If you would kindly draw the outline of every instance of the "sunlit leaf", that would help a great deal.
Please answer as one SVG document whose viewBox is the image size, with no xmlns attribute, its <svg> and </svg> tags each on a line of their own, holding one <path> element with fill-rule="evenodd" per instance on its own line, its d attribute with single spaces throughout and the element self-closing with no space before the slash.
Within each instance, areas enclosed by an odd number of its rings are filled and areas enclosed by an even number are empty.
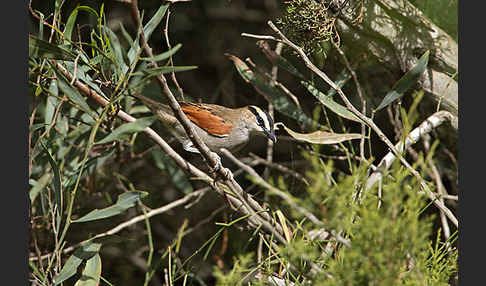
<svg viewBox="0 0 486 286">
<path fill-rule="evenodd" d="M 306 142 L 314 144 L 336 144 L 341 142 L 350 140 L 355 139 L 359 139 L 363 137 L 361 134 L 353 133 L 336 133 L 321 131 L 320 130 L 305 134 L 296 132 L 287 127 L 283 123 L 279 122 L 274 125 L 281 126 L 288 132 L 290 136 L 299 141 Z"/>
<path fill-rule="evenodd" d="M 148 194 L 145 192 L 126 192 L 118 196 L 117 202 L 113 205 L 106 208 L 100 209 L 96 209 L 90 212 L 86 215 L 78 219 L 73 221 L 73 223 L 90 221 L 102 219 L 118 215 L 125 211 L 129 208 L 133 207 L 137 201 L 146 196 Z"/>
<path fill-rule="evenodd" d="M 162 20 L 168 7 L 169 7 L 169 4 L 164 4 L 166 5 L 161 5 L 154 15 L 144 27 L 144 34 L 146 41 L 148 41 L 152 33 Z"/>
</svg>

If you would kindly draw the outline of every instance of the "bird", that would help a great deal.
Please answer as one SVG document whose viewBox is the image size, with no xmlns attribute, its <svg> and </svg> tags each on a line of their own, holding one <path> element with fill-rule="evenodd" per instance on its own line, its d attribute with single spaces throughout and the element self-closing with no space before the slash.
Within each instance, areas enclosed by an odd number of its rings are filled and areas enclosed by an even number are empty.
<svg viewBox="0 0 486 286">
<path fill-rule="evenodd" d="M 211 151 L 217 154 L 221 154 L 221 149 L 224 148 L 232 152 L 237 152 L 247 144 L 254 135 L 264 135 L 269 139 L 276 143 L 277 139 L 275 134 L 273 118 L 265 110 L 253 105 L 250 105 L 238 108 L 231 108 L 214 104 L 179 101 L 182 111 L 190 121 L 195 131 L 201 139 Z M 161 103 L 138 94 L 133 96 L 138 98 L 163 123 L 171 134 L 181 143 L 184 150 L 193 153 L 200 153 L 187 135 L 184 129 L 175 116 L 170 106 Z"/>
</svg>

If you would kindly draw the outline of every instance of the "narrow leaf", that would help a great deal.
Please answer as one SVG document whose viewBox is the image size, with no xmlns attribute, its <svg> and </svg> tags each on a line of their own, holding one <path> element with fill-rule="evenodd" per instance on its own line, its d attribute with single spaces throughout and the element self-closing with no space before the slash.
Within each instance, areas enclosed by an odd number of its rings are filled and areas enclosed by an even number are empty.
<svg viewBox="0 0 486 286">
<path fill-rule="evenodd" d="M 198 68 L 197 66 L 160 66 L 162 67 L 153 68 L 144 70 L 143 73 L 147 73 L 151 76 L 155 76 L 161 74 L 165 74 L 174 72 L 178 72 L 192 70 Z M 138 73 L 132 73 L 132 75 L 136 75 Z"/>
<path fill-rule="evenodd" d="M 166 59 L 175 54 L 182 46 L 182 44 L 178 44 L 171 49 L 170 50 L 155 56 L 151 58 L 143 57 L 140 59 L 147 61 L 161 61 Z"/>
<path fill-rule="evenodd" d="M 279 122 L 274 125 L 278 126 L 282 125 L 281 126 L 295 139 L 299 141 L 306 142 L 314 144 L 334 144 L 349 140 L 362 138 L 362 134 L 352 133 L 333 133 L 319 130 L 314 132 L 305 134 L 296 132 L 290 129 L 280 122 Z"/>
<path fill-rule="evenodd" d="M 301 81 L 301 84 L 305 86 L 309 92 L 319 100 L 322 104 L 335 113 L 342 117 L 353 121 L 360 122 L 362 121 L 355 115 L 345 107 L 341 105 L 336 102 L 330 97 L 327 96 L 318 90 L 312 85 L 309 82 Z"/>
<path fill-rule="evenodd" d="M 425 71 L 427 67 L 430 51 L 427 51 L 421 56 L 416 65 L 394 84 L 391 91 L 388 92 L 380 104 L 375 111 L 380 110 L 392 103 L 403 96 L 405 92 L 415 85 L 415 84 L 420 77 Z"/>
<path fill-rule="evenodd" d="M 29 34 L 29 57 L 35 58 L 52 59 L 60 60 L 73 61 L 77 57 L 74 53 L 66 49 L 59 47 L 48 42 L 35 37 L 35 36 Z"/>
<path fill-rule="evenodd" d="M 88 242 L 87 244 L 83 245 L 79 248 L 71 255 L 63 266 L 61 271 L 59 273 L 54 279 L 55 284 L 53 285 L 58 285 L 71 277 L 76 273 L 78 268 L 83 261 L 89 259 L 98 253 L 101 247 L 101 243 L 96 243 Z"/>
<path fill-rule="evenodd" d="M 276 212 L 277 218 L 278 216 L 279 221 L 284 233 L 285 237 L 288 243 L 289 242 L 291 241 L 291 236 L 288 228 L 286 223 L 286 219 L 284 215 L 281 210 L 277 210 Z"/>
<path fill-rule="evenodd" d="M 86 215 L 78 219 L 73 221 L 73 223 L 80 222 L 85 222 L 89 221 L 102 219 L 114 216 L 120 214 L 129 208 L 133 207 L 137 201 L 146 196 L 148 194 L 145 192 L 126 192 L 118 196 L 117 202 L 113 205 L 106 208 L 100 209 L 96 209 L 92 211 Z"/>
<path fill-rule="evenodd" d="M 95 286 L 99 285 L 99 281 L 101 276 L 101 259 L 99 253 L 98 253 L 86 261 L 86 264 L 81 277 L 75 284 L 75 286 Z"/>
<path fill-rule="evenodd" d="M 232 62 L 233 60 L 234 65 L 242 78 L 248 83 L 251 83 L 257 80 L 255 74 L 242 60 L 235 56 L 228 53 L 223 54 L 228 57 Z"/>
<path fill-rule="evenodd" d="M 67 40 L 71 40 L 72 36 L 72 33 L 74 26 L 78 13 L 78 7 L 71 12 L 71 13 L 67 21 L 66 22 L 65 28 L 63 32 L 63 33 Z"/>
<path fill-rule="evenodd" d="M 166 5 L 161 5 L 157 11 L 154 15 L 145 26 L 144 29 L 144 35 L 147 43 L 152 33 L 160 22 L 164 16 L 166 11 L 169 6 L 169 4 L 164 4 Z"/>
<path fill-rule="evenodd" d="M 114 32 L 106 26 L 102 26 L 102 27 L 104 31 L 107 35 L 109 40 L 111 50 L 113 57 L 113 59 L 118 69 L 120 69 L 124 75 L 128 71 L 128 67 L 124 60 L 123 56 L 123 52 L 118 38 Z"/>
<path fill-rule="evenodd" d="M 118 127 L 114 130 L 108 135 L 104 138 L 95 143 L 97 144 L 102 144 L 110 142 L 127 138 L 131 134 L 143 131 L 147 127 L 149 127 L 156 119 L 155 115 L 150 117 L 140 118 L 133 122 L 125 123 Z"/>
</svg>

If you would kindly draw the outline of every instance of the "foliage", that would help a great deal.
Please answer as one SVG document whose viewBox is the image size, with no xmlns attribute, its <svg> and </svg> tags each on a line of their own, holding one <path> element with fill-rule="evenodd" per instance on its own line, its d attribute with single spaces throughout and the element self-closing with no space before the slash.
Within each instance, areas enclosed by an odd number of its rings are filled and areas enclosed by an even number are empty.
<svg viewBox="0 0 486 286">
<path fill-rule="evenodd" d="M 143 27 L 139 28 L 120 23 L 113 25 L 111 11 L 101 2 L 85 4 L 73 1 L 51 1 L 46 12 L 39 3 L 31 12 L 37 31 L 29 35 L 29 194 L 31 205 L 30 277 L 34 285 L 249 285 L 444 285 L 457 280 L 457 230 L 447 235 L 438 210 L 424 193 L 419 180 L 398 160 L 384 172 L 383 180 L 369 189 L 365 187 L 379 160 L 389 151 L 331 89 L 305 67 L 301 60 L 290 53 L 267 55 L 268 63 L 258 56 L 253 41 L 245 46 L 242 40 L 228 42 L 254 54 L 255 62 L 227 53 L 225 45 L 217 46 L 216 52 L 195 47 L 190 41 L 209 42 L 216 46 L 221 35 L 178 35 L 194 26 L 206 26 L 190 11 L 183 10 L 179 4 L 198 6 L 194 3 L 163 4 L 147 1 L 141 9 Z M 188 176 L 176 163 L 142 133 L 149 127 L 158 132 L 190 163 L 199 159 L 184 153 L 143 105 L 130 96 L 137 92 L 161 101 L 160 88 L 153 82 L 156 75 L 166 75 L 174 94 L 181 94 L 176 75 L 188 101 L 216 80 L 222 85 L 203 95 L 205 102 L 217 98 L 217 94 L 232 94 L 218 99 L 220 104 L 267 104 L 274 110 L 280 131 L 272 161 L 265 160 L 266 144 L 260 144 L 253 154 L 240 160 L 254 170 L 256 175 L 243 174 L 228 162 L 224 161 L 246 192 L 264 206 L 275 227 L 280 226 L 287 243 L 280 242 L 260 225 L 251 224 L 248 216 L 230 210 L 228 197 L 217 197 L 205 182 Z M 389 84 L 387 95 L 371 115 L 390 134 L 394 132 L 393 143 L 402 140 L 426 117 L 420 109 L 424 93 L 416 89 L 417 80 L 427 67 L 428 52 L 417 67 Z M 330 11 L 334 9 L 316 1 L 286 1 L 286 8 L 278 13 L 283 33 L 310 52 L 323 52 L 323 42 L 337 37 Z M 433 166 L 445 173 L 455 168 L 443 158 L 445 148 L 439 132 L 433 134 L 430 146 L 405 151 L 403 155 L 434 192 L 439 192 Z M 349 67 L 337 66 L 331 75 L 354 103 L 358 102 Z M 190 54 L 208 53 L 204 59 L 218 57 L 227 62 L 214 64 L 225 71 L 222 79 Z M 152 58 L 145 57 L 140 46 L 141 28 L 156 55 Z M 223 17 L 212 10 L 223 2 L 198 3 L 210 16 Z M 126 122 L 117 116 L 120 110 L 137 117 L 135 122 Z M 337 58 L 336 49 L 328 45 L 325 52 Z M 256 14 L 238 10 L 243 20 Z M 229 81 L 236 87 L 234 96 L 225 86 Z M 280 70 L 278 75 L 271 75 L 269 65 Z M 99 99 L 85 92 L 86 87 L 97 93 Z M 352 1 L 354 12 L 359 8 L 360 1 Z M 150 61 L 158 61 L 159 67 L 153 67 Z M 446 181 L 446 188 L 454 184 Z M 250 23 L 244 29 L 254 28 Z"/>
</svg>

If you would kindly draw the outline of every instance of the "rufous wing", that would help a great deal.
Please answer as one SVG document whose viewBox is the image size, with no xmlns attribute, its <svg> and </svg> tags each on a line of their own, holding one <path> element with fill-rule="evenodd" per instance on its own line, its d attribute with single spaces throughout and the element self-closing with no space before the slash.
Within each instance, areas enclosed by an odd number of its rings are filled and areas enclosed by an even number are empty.
<svg viewBox="0 0 486 286">
<path fill-rule="evenodd" d="M 220 137 L 228 136 L 232 129 L 232 125 L 228 122 L 225 122 L 225 120 L 213 112 L 210 107 L 198 104 L 183 102 L 185 103 L 181 103 L 181 108 L 184 113 L 192 122 L 200 127 L 210 134 L 216 136 L 222 136 Z"/>
</svg>

